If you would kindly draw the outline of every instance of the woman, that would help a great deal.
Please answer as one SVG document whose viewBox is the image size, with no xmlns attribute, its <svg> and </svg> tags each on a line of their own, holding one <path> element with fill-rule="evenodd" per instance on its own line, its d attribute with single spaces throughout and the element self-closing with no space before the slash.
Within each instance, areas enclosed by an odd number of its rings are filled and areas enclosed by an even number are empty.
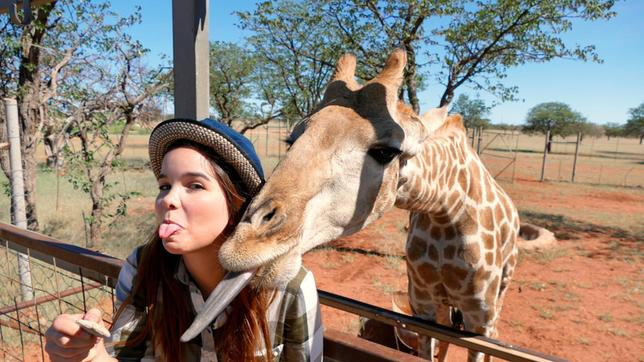
<svg viewBox="0 0 644 362">
<path fill-rule="evenodd" d="M 259 190 L 264 181 L 261 165 L 252 145 L 247 139 L 221 123 L 209 119 L 201 122 L 189 120 L 171 120 L 160 123 L 152 132 L 149 145 L 150 163 L 160 186 L 155 205 L 158 230 L 144 246 L 136 248 L 128 258 L 120 273 L 116 290 L 117 306 L 111 336 L 104 342 L 81 329 L 75 320 L 84 319 L 102 323 L 99 309 L 92 309 L 83 315 L 59 315 L 46 333 L 47 342 L 46 349 L 52 361 L 81 360 L 85 361 L 120 360 L 246 361 L 251 360 L 279 361 L 322 360 L 322 334 L 316 288 L 312 274 L 303 268 L 284 290 L 256 290 L 248 285 L 202 334 L 188 343 L 179 343 L 180 337 L 203 306 L 205 300 L 226 274 L 217 258 L 219 247 L 238 223 L 250 200 Z"/>
</svg>

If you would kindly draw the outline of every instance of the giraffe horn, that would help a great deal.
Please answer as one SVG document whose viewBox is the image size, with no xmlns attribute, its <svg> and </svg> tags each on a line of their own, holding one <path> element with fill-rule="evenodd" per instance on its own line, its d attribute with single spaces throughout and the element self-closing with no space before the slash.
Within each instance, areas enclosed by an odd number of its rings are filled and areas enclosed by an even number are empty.
<svg viewBox="0 0 644 362">
<path fill-rule="evenodd" d="M 407 59 L 406 52 L 402 49 L 396 49 L 390 54 L 385 63 L 383 70 L 373 79 L 368 83 L 377 82 L 382 84 L 389 88 L 394 88 L 397 90 L 402 85 L 403 79 L 403 71 L 406 65 Z"/>
<path fill-rule="evenodd" d="M 376 77 L 369 81 L 365 87 L 372 84 L 381 84 L 385 89 L 386 105 L 390 112 L 395 112 L 398 99 L 398 91 L 403 81 L 403 72 L 406 65 L 407 58 L 405 50 L 397 49 L 391 53 L 386 61 L 385 65 L 381 72 Z"/>
<path fill-rule="evenodd" d="M 331 82 L 336 81 L 342 81 L 346 83 L 347 88 L 354 91 L 360 88 L 360 86 L 355 80 L 356 58 L 351 54 L 345 54 L 340 57 L 337 63 L 334 73 L 332 77 Z"/>
</svg>

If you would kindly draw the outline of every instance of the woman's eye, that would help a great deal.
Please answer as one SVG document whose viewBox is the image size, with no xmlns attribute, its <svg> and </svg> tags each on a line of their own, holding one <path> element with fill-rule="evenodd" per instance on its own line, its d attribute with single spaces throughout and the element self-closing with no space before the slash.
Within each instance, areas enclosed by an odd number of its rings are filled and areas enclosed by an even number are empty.
<svg viewBox="0 0 644 362">
<path fill-rule="evenodd" d="M 192 183 L 194 184 L 190 184 L 189 187 L 192 190 L 199 190 L 204 189 L 204 186 L 200 184 L 196 183 Z"/>
<path fill-rule="evenodd" d="M 168 191 L 170 189 L 170 185 L 161 184 L 158 188 L 159 188 L 159 191 Z"/>
<path fill-rule="evenodd" d="M 368 153 L 374 160 L 382 165 L 386 165 L 402 152 L 399 149 L 391 147 L 374 147 L 369 150 Z"/>
</svg>

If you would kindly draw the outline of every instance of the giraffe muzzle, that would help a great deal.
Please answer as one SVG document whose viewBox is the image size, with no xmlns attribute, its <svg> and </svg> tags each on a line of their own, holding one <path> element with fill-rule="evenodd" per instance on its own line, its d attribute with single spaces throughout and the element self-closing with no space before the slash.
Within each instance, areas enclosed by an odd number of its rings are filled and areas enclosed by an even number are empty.
<svg viewBox="0 0 644 362">
<path fill-rule="evenodd" d="M 259 237 L 269 237 L 278 232 L 285 223 L 286 217 L 283 211 L 275 201 L 269 199 L 251 212 L 248 216 L 248 220 L 256 231 L 256 235 Z"/>
</svg>

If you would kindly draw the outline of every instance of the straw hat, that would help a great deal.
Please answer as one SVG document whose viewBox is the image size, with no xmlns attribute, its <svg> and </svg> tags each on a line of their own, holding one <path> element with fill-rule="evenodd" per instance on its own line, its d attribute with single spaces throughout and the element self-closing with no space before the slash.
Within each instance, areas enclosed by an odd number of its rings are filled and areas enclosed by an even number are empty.
<svg viewBox="0 0 644 362">
<path fill-rule="evenodd" d="M 170 119 L 162 122 L 155 127 L 150 136 L 148 145 L 151 168 L 157 178 L 159 177 L 163 158 L 169 146 L 178 141 L 187 140 L 202 145 L 211 150 L 220 158 L 217 162 L 224 162 L 223 167 L 234 170 L 237 174 L 232 180 L 239 179 L 250 197 L 255 196 L 264 182 L 263 170 L 259 159 L 251 142 L 245 137 L 226 125 L 213 119 L 206 119 L 199 121 L 184 119 Z"/>
</svg>

